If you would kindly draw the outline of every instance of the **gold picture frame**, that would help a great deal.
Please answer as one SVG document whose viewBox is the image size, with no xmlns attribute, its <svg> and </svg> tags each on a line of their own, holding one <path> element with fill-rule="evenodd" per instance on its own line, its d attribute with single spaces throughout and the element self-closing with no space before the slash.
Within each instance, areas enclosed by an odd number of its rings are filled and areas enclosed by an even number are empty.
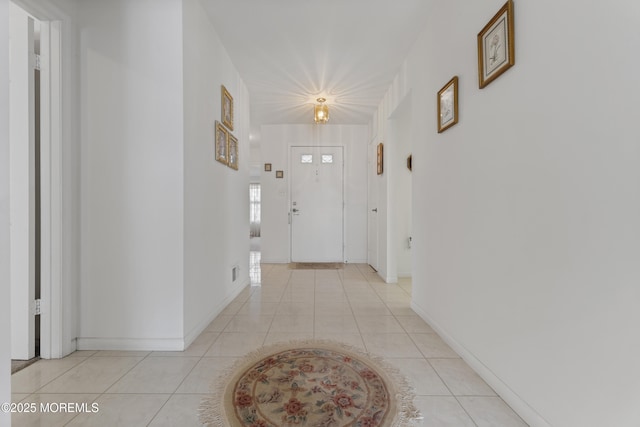
<svg viewBox="0 0 640 427">
<path fill-rule="evenodd" d="M 216 121 L 215 124 L 215 158 L 217 161 L 226 165 L 228 164 L 228 132 L 224 126 L 220 122 Z"/>
<path fill-rule="evenodd" d="M 238 170 L 238 141 L 236 137 L 229 133 L 228 136 L 228 151 L 227 149 L 228 157 L 228 161 L 227 163 L 229 167 L 235 170 Z"/>
<path fill-rule="evenodd" d="M 515 64 L 514 21 L 514 5 L 512 0 L 508 0 L 480 32 L 477 37 L 478 53 L 478 66 L 479 88 L 484 88 L 490 83 Z"/>
<path fill-rule="evenodd" d="M 221 87 L 222 92 L 221 97 L 222 123 L 230 130 L 234 130 L 234 113 L 233 98 L 223 84 Z"/>
<path fill-rule="evenodd" d="M 265 163 L 264 166 L 264 171 L 269 172 L 273 171 L 272 170 L 272 164 L 270 163 Z"/>
<path fill-rule="evenodd" d="M 441 133 L 452 126 L 458 123 L 458 77 L 454 76 L 438 93 L 437 98 L 437 111 L 438 133 Z"/>
<path fill-rule="evenodd" d="M 284 176 L 284 172 L 281 170 L 277 170 L 275 176 L 278 179 L 282 179 Z"/>
<path fill-rule="evenodd" d="M 379 143 L 377 147 L 377 174 L 379 175 L 383 174 L 383 143 Z"/>
</svg>

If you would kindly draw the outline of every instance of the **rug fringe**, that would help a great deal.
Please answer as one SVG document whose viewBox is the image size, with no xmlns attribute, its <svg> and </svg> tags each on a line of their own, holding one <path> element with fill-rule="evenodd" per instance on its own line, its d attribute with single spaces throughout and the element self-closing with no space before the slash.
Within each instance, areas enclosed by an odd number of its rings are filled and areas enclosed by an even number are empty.
<svg viewBox="0 0 640 427">
<path fill-rule="evenodd" d="M 258 362 L 266 356 L 292 348 L 315 347 L 321 347 L 329 350 L 336 349 L 352 353 L 357 356 L 365 357 L 384 373 L 390 381 L 396 393 L 395 397 L 398 405 L 398 412 L 391 423 L 389 427 L 408 427 L 416 424 L 422 417 L 420 412 L 414 405 L 415 392 L 408 380 L 399 370 L 383 357 L 369 353 L 362 349 L 349 344 L 331 340 L 293 340 L 285 342 L 281 342 L 259 348 L 250 352 L 224 370 L 213 383 L 211 389 L 212 395 L 202 400 L 199 410 L 200 421 L 207 426 L 222 427 L 230 427 L 225 411 L 223 398 L 230 379 L 237 371 L 246 366 L 250 366 Z"/>
</svg>

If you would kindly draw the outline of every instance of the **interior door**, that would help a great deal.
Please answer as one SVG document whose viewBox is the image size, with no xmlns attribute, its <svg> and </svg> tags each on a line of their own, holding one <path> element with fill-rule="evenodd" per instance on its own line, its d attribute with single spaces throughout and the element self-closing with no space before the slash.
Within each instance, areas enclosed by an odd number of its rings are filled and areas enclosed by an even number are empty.
<svg viewBox="0 0 640 427">
<path fill-rule="evenodd" d="M 343 221 L 344 217 L 343 184 L 343 147 L 291 147 L 292 176 L 291 181 L 291 261 L 296 262 L 344 262 L 343 250 Z"/>
<path fill-rule="evenodd" d="M 378 186 L 377 163 L 377 144 L 373 141 L 369 144 L 368 157 L 368 262 L 371 267 L 378 271 Z"/>
</svg>

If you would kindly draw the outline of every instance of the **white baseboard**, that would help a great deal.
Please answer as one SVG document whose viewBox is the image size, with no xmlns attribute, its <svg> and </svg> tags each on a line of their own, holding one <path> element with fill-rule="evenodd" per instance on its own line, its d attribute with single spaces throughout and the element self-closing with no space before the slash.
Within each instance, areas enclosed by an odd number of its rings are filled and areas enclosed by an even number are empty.
<svg viewBox="0 0 640 427">
<path fill-rule="evenodd" d="M 244 282 L 238 282 L 231 290 L 225 299 L 213 310 L 211 314 L 204 319 L 186 335 L 184 340 L 185 344 L 185 349 L 189 347 L 193 342 L 222 311 L 250 284 L 250 279 L 246 278 Z"/>
<path fill-rule="evenodd" d="M 100 350 L 123 351 L 182 351 L 186 349 L 226 307 L 230 303 L 239 295 L 241 291 L 249 285 L 249 280 L 247 277 L 244 282 L 240 282 L 232 288 L 229 294 L 215 310 L 188 333 L 183 339 L 177 338 L 161 338 L 157 339 L 137 338 L 77 338 L 77 350 Z"/>
<path fill-rule="evenodd" d="M 377 274 L 388 284 L 397 283 L 398 281 L 398 277 L 396 276 L 384 276 L 379 273 Z"/>
<path fill-rule="evenodd" d="M 465 360 L 470 367 L 490 386 L 530 427 L 552 427 L 543 417 L 497 376 L 472 353 L 451 336 L 420 307 L 412 300 L 411 307 L 425 322 L 429 324 L 446 343 Z"/>
</svg>

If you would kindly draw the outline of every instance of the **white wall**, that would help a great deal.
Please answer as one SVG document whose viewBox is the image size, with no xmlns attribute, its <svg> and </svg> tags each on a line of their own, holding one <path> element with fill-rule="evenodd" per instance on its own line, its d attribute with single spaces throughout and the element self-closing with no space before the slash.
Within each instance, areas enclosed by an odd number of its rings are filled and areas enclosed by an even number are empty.
<svg viewBox="0 0 640 427">
<path fill-rule="evenodd" d="M 344 157 L 345 167 L 344 171 L 345 187 L 345 260 L 350 263 L 367 263 L 367 211 L 368 207 L 367 198 L 367 163 L 368 131 L 366 126 L 350 126 L 345 129 L 340 128 L 337 139 L 341 140 L 344 147 Z"/>
<path fill-rule="evenodd" d="M 0 24 L 0 403 L 11 401 L 10 363 L 11 359 L 10 296 L 10 268 L 9 205 L 9 26 Z M 0 22 L 8 24 L 9 20 L 9 0 L 0 0 Z M 0 411 L 0 426 L 10 425 L 10 414 Z"/>
<path fill-rule="evenodd" d="M 367 127 L 359 125 L 266 125 L 261 127 L 260 139 L 263 163 L 272 163 L 272 172 L 265 172 L 262 167 L 261 187 L 262 195 L 261 215 L 261 248 L 262 262 L 287 263 L 290 259 L 290 228 L 288 223 L 289 201 L 289 153 L 291 145 L 331 145 L 344 147 L 345 171 L 345 261 L 352 263 L 362 263 L 367 261 L 367 178 L 366 174 L 367 160 Z M 284 170 L 284 179 L 275 179 L 275 170 Z"/>
<path fill-rule="evenodd" d="M 413 305 L 532 426 L 639 426 L 640 366 L 640 341 L 635 338 L 640 320 L 640 273 L 637 260 L 640 250 L 640 151 L 638 126 L 640 86 L 640 63 L 634 54 L 640 44 L 640 3 L 630 0 L 613 3 L 590 3 L 588 8 L 580 0 L 515 2 L 516 65 L 487 87 L 478 90 L 476 35 L 505 1 L 439 0 L 382 107 L 389 113 L 408 92 L 412 92 L 414 117 L 427 118 L 413 121 L 414 149 L 414 250 Z M 437 135 L 435 93 L 456 74 L 460 79 L 460 123 Z"/>
<path fill-rule="evenodd" d="M 255 125 L 250 127 L 249 142 L 250 147 L 249 151 L 250 173 L 250 183 L 260 183 L 261 174 L 264 168 L 262 159 L 261 142 L 261 135 L 260 126 Z"/>
<path fill-rule="evenodd" d="M 182 2 L 178 0 L 93 1 L 78 2 L 79 56 L 80 62 L 82 166 L 81 177 L 81 250 L 80 329 L 79 348 L 181 349 L 183 345 L 183 220 L 184 183 L 183 178 L 183 87 Z"/>
<path fill-rule="evenodd" d="M 389 118 L 390 139 L 386 149 L 393 152 L 393 163 L 388 165 L 387 172 L 393 175 L 393 189 L 390 195 L 392 200 L 389 206 L 395 210 L 395 217 L 391 229 L 395 246 L 390 248 L 392 252 L 395 248 L 396 268 L 398 277 L 411 277 L 412 263 L 412 254 L 409 245 L 409 238 L 412 233 L 412 173 L 407 167 L 407 157 L 411 154 L 412 146 L 412 122 L 411 97 L 407 96 Z"/>
<path fill-rule="evenodd" d="M 185 235 L 184 258 L 185 267 L 184 294 L 184 332 L 188 341 L 195 338 L 208 324 L 249 282 L 248 254 L 249 250 L 249 99 L 247 91 L 199 1 L 195 0 L 183 0 L 184 48 L 184 196 L 185 200 L 184 225 Z M 239 141 L 239 171 L 233 170 L 215 160 L 214 139 L 215 120 L 221 121 L 221 85 L 225 86 L 234 99 L 234 129 L 232 133 Z M 234 266 L 239 266 L 239 277 L 233 283 L 231 271 Z"/>
<path fill-rule="evenodd" d="M 121 348 L 179 350 L 190 344 L 217 314 L 248 284 L 249 220 L 248 208 L 249 158 L 249 101 L 248 92 L 225 51 L 199 0 L 149 0 L 105 2 L 95 0 L 79 3 L 79 17 L 82 124 L 82 271 L 80 348 Z M 239 170 L 235 171 L 214 160 L 214 125 L 221 115 L 221 85 L 225 85 L 234 98 L 235 124 L 233 133 L 239 140 Z M 239 277 L 232 282 L 232 267 L 239 267 Z"/>
<path fill-rule="evenodd" d="M 371 167 L 376 168 L 376 172 L 370 176 L 370 193 L 377 201 L 376 223 L 378 244 L 377 255 L 377 274 L 387 283 L 397 283 L 397 262 L 396 221 L 397 207 L 395 203 L 395 183 L 396 157 L 398 156 L 390 124 L 389 118 L 393 110 L 385 105 L 389 102 L 383 99 L 372 121 L 370 132 L 373 136 L 370 142 Z M 383 143 L 383 174 L 377 174 L 377 145 Z"/>
</svg>

